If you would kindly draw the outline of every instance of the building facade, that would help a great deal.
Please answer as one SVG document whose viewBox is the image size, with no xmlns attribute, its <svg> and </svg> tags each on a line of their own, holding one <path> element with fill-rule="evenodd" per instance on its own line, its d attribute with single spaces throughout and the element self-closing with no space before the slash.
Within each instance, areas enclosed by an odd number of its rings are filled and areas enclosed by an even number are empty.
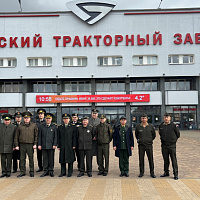
<svg viewBox="0 0 200 200">
<path fill-rule="evenodd" d="M 77 112 L 80 117 L 91 114 L 91 108 L 97 108 L 101 114 L 105 114 L 112 125 L 116 123 L 121 115 L 126 115 L 133 127 L 140 122 L 140 117 L 143 113 L 147 113 L 150 122 L 157 126 L 162 121 L 162 117 L 165 112 L 170 113 L 174 122 L 182 129 L 198 129 L 200 124 L 199 100 L 200 94 L 200 16 L 200 9 L 136 10 L 113 10 L 96 23 L 91 25 L 80 19 L 72 11 L 47 13 L 0 13 L 0 115 L 7 113 L 13 114 L 17 111 L 29 110 L 33 113 L 35 119 L 37 109 L 42 107 L 55 115 L 54 121 L 60 124 L 62 112 L 72 113 Z M 104 102 L 92 103 L 46 103 L 40 104 L 36 103 L 36 95 L 99 95 L 102 94 L 150 94 L 150 102 L 116 102 L 108 103 Z"/>
</svg>

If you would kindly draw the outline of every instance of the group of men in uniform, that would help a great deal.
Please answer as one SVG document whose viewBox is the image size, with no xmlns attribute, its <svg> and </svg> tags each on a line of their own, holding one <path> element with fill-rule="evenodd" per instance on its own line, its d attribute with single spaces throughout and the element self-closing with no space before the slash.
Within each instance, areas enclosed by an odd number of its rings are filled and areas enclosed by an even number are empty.
<svg viewBox="0 0 200 200">
<path fill-rule="evenodd" d="M 13 160 L 13 173 L 17 172 L 17 160 L 20 159 L 20 174 L 16 177 L 21 177 L 26 175 L 26 155 L 28 155 L 29 161 L 30 177 L 34 177 L 34 161 L 33 159 L 34 149 L 37 149 L 38 170 L 36 172 L 44 171 L 40 178 L 49 175 L 54 178 L 54 159 L 55 149 L 58 148 L 59 152 L 59 162 L 61 165 L 61 173 L 59 177 L 67 176 L 71 177 L 73 173 L 73 162 L 77 159 L 77 165 L 79 172 L 78 177 L 84 176 L 86 171 L 88 177 L 92 177 L 92 159 L 95 155 L 98 166 L 98 175 L 107 176 L 109 167 L 109 145 L 113 138 L 113 148 L 116 157 L 119 157 L 119 161 L 120 177 L 124 176 L 129 178 L 129 158 L 132 154 L 134 143 L 132 128 L 127 125 L 127 120 L 125 116 L 120 117 L 120 124 L 114 127 L 114 131 L 110 124 L 106 123 L 106 116 L 101 114 L 98 118 L 98 110 L 92 109 L 92 118 L 83 117 L 82 123 L 78 122 L 78 113 L 72 114 L 72 122 L 70 115 L 66 113 L 62 115 L 63 123 L 57 127 L 53 122 L 52 124 L 53 114 L 46 113 L 45 109 L 38 109 L 38 119 L 35 123 L 31 122 L 31 118 L 32 114 L 30 112 L 16 113 L 14 124 L 11 124 L 12 115 L 7 114 L 3 115 L 4 123 L 0 125 L 0 147 L 2 174 L 0 177 L 10 177 L 11 173 L 12 158 Z M 174 176 L 174 180 L 178 180 L 178 168 L 176 156 L 176 143 L 181 134 L 175 124 L 171 122 L 171 118 L 169 114 L 165 113 L 164 118 L 164 122 L 159 125 L 159 132 L 161 140 L 162 153 L 164 162 L 164 173 L 161 177 L 169 176 L 169 155 L 171 158 Z M 141 118 L 141 123 L 136 126 L 135 135 L 138 145 L 139 161 L 140 179 L 144 174 L 144 157 L 146 152 L 148 158 L 151 178 L 156 178 L 154 172 L 153 149 L 153 141 L 156 136 L 155 130 L 152 124 L 149 124 L 147 115 L 143 114 Z M 66 163 L 68 163 L 68 172 L 66 172 Z M 24 120 L 22 121 L 22 116 Z"/>
</svg>

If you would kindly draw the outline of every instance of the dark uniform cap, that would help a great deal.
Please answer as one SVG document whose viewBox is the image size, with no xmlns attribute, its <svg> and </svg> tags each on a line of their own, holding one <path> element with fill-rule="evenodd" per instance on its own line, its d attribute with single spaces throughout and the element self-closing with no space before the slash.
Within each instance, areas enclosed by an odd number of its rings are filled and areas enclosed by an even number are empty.
<svg viewBox="0 0 200 200">
<path fill-rule="evenodd" d="M 11 120 L 12 118 L 13 117 L 9 114 L 4 114 L 2 117 L 2 119 L 7 120 Z"/>
<path fill-rule="evenodd" d="M 100 118 L 106 118 L 106 115 L 100 115 Z"/>
<path fill-rule="evenodd" d="M 78 114 L 77 113 L 73 113 L 72 116 L 73 117 L 74 116 L 78 117 Z"/>
<path fill-rule="evenodd" d="M 143 117 L 147 117 L 147 114 L 143 113 L 142 116 Z"/>
<path fill-rule="evenodd" d="M 45 114 L 46 112 L 46 110 L 44 109 L 38 109 L 37 112 L 39 114 Z"/>
<path fill-rule="evenodd" d="M 51 113 L 46 113 L 45 116 L 45 118 L 53 118 L 53 114 Z"/>
<path fill-rule="evenodd" d="M 96 109 L 92 109 L 92 113 L 98 113 L 100 111 Z"/>
<path fill-rule="evenodd" d="M 83 120 L 85 119 L 89 120 L 89 117 L 85 116 L 81 119 Z"/>
<path fill-rule="evenodd" d="M 18 112 L 17 113 L 16 112 L 14 116 L 17 117 L 22 117 L 22 113 Z"/>
<path fill-rule="evenodd" d="M 122 116 L 121 115 L 120 120 L 123 119 L 127 119 L 126 116 Z"/>
<path fill-rule="evenodd" d="M 32 114 L 28 111 L 26 111 L 22 113 L 22 115 L 24 118 L 28 118 L 32 116 Z"/>
<path fill-rule="evenodd" d="M 66 113 L 62 115 L 63 120 L 64 118 L 68 118 L 72 117 L 68 114 Z"/>
<path fill-rule="evenodd" d="M 167 112 L 162 116 L 168 117 L 169 116 L 170 116 Z"/>
</svg>

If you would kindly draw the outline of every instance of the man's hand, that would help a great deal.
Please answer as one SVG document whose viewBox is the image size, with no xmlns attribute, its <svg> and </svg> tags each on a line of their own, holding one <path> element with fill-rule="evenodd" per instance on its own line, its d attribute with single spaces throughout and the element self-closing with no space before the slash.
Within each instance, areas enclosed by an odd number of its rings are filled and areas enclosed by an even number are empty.
<svg viewBox="0 0 200 200">
<path fill-rule="evenodd" d="M 59 150 L 60 152 L 60 148 L 56 148 Z"/>
<path fill-rule="evenodd" d="M 72 148 L 75 149 L 75 147 Z"/>
<path fill-rule="evenodd" d="M 53 146 L 53 149 L 56 149 L 56 146 Z"/>
<path fill-rule="evenodd" d="M 96 140 L 96 137 L 94 137 L 93 140 Z"/>
<path fill-rule="evenodd" d="M 17 150 L 19 150 L 19 147 L 14 148 Z"/>
<path fill-rule="evenodd" d="M 13 152 L 15 149 L 16 148 L 13 148 Z"/>
<path fill-rule="evenodd" d="M 135 147 L 131 147 L 131 150 L 135 149 L 133 148 Z"/>
<path fill-rule="evenodd" d="M 42 148 L 42 146 L 38 146 L 38 149 L 41 150 Z"/>
<path fill-rule="evenodd" d="M 114 150 L 118 149 L 115 147 L 117 146 L 113 147 L 113 151 Z"/>
</svg>

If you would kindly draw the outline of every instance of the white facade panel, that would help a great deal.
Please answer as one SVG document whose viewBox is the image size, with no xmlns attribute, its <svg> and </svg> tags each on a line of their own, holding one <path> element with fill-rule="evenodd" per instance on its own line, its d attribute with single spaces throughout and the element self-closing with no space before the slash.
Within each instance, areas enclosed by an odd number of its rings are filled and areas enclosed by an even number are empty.
<svg viewBox="0 0 200 200">
<path fill-rule="evenodd" d="M 166 91 L 165 94 L 165 105 L 197 105 L 198 103 L 198 91 Z"/>
<path fill-rule="evenodd" d="M 0 93 L 0 103 L 1 107 L 22 107 L 22 93 Z"/>
<path fill-rule="evenodd" d="M 55 93 L 26 93 L 25 99 L 26 103 L 25 106 L 28 107 L 52 107 L 56 106 L 56 104 L 48 103 L 49 104 L 45 103 L 47 104 L 43 103 L 37 104 L 36 101 L 36 95 L 58 95 Z"/>
<path fill-rule="evenodd" d="M 140 102 L 142 103 L 138 102 L 132 102 L 131 105 L 134 106 L 140 106 L 155 105 L 162 105 L 162 93 L 159 91 L 151 91 L 147 92 L 133 92 L 130 94 L 150 94 L 150 102 Z"/>
</svg>

